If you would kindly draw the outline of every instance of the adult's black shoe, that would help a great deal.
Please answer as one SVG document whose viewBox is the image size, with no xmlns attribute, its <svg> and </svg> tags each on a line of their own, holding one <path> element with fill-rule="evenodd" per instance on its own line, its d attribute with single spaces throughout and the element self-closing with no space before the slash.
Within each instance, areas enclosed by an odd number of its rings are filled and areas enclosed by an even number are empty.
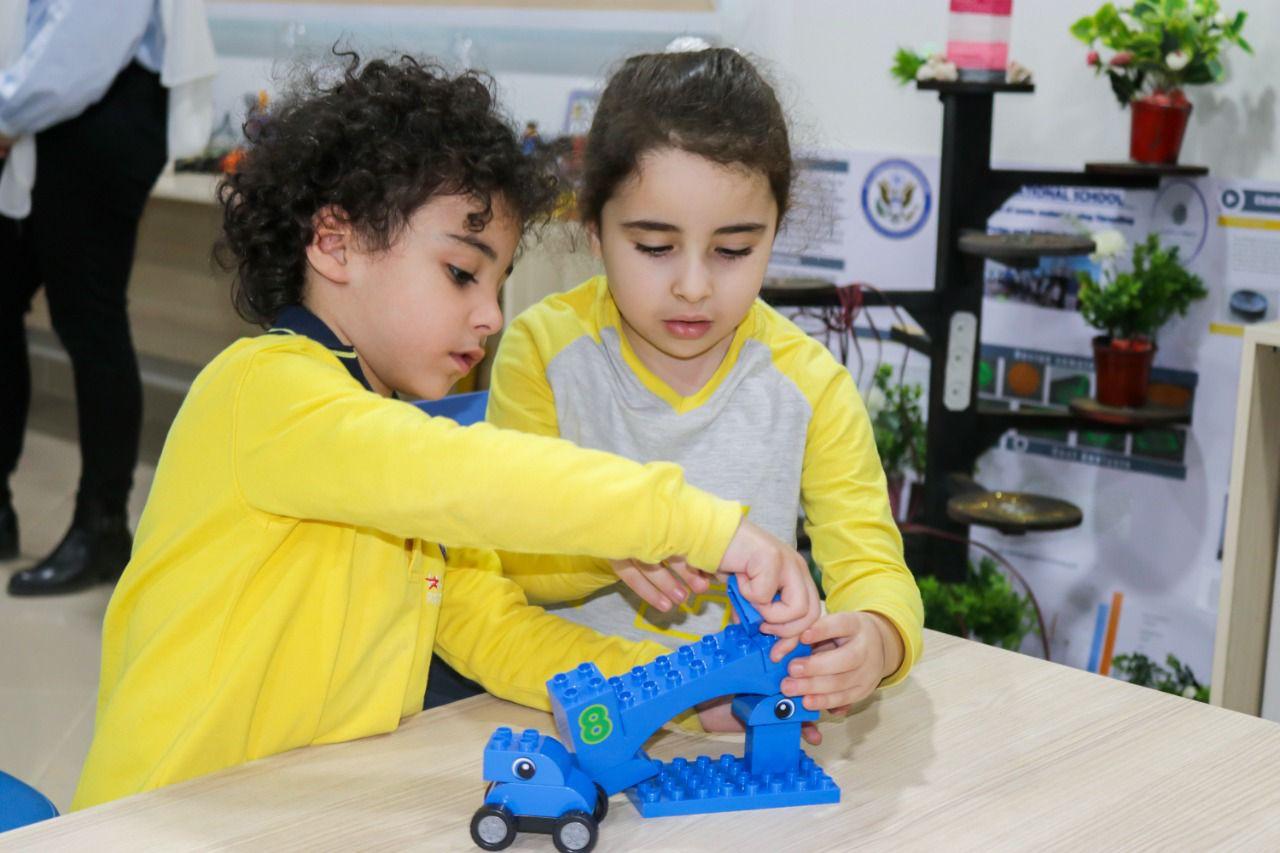
<svg viewBox="0 0 1280 853">
<path fill-rule="evenodd" d="M 0 561 L 15 559 L 19 554 L 19 545 L 17 517 L 12 505 L 6 504 L 0 507 Z"/>
<path fill-rule="evenodd" d="M 9 579 L 8 592 L 14 596 L 36 596 L 69 593 L 86 589 L 102 582 L 115 582 L 130 559 L 132 540 L 124 514 L 107 514 L 92 510 L 78 509 L 71 526 L 61 541 L 48 556 L 31 568 L 16 573 Z"/>
</svg>

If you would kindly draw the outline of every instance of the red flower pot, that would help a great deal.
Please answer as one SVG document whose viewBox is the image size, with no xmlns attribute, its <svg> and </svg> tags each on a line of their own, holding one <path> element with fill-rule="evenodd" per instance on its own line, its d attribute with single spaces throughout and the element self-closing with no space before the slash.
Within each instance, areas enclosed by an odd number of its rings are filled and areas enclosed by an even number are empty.
<svg viewBox="0 0 1280 853">
<path fill-rule="evenodd" d="M 1192 106 L 1180 89 L 1157 93 L 1131 101 L 1131 133 L 1130 156 L 1135 162 L 1156 164 L 1173 164 L 1177 162 L 1186 127 Z"/>
<path fill-rule="evenodd" d="M 1112 339 L 1106 336 L 1098 336 L 1093 339 L 1094 358 L 1097 381 L 1096 395 L 1099 402 L 1109 406 L 1137 408 L 1146 404 L 1151 369 L 1156 349 L 1153 342 L 1142 339 Z"/>
</svg>

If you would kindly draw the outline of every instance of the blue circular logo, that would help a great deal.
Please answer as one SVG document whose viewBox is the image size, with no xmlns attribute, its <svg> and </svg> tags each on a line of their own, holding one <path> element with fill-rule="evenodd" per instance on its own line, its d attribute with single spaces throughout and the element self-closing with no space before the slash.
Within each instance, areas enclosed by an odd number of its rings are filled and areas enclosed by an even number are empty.
<svg viewBox="0 0 1280 853">
<path fill-rule="evenodd" d="M 890 239 L 905 239 L 917 233 L 927 220 L 931 209 L 931 194 L 928 182 L 922 171 L 910 162 L 900 159 L 891 159 L 880 162 L 869 171 L 861 190 L 861 204 L 868 222 L 876 232 Z"/>
<path fill-rule="evenodd" d="M 1225 208 L 1232 209 L 1238 206 L 1241 200 L 1240 194 L 1237 190 L 1229 189 L 1222 192 L 1221 201 Z"/>
</svg>

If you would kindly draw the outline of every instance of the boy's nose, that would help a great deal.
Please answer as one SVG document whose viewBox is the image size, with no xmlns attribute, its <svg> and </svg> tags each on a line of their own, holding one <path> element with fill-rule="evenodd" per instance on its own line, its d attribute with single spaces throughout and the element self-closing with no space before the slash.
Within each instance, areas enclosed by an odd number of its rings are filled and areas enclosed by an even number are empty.
<svg viewBox="0 0 1280 853">
<path fill-rule="evenodd" d="M 483 304 L 479 307 L 473 316 L 473 322 L 477 331 L 487 335 L 496 333 L 502 328 L 504 319 L 501 307 L 497 300 L 486 300 Z"/>
</svg>

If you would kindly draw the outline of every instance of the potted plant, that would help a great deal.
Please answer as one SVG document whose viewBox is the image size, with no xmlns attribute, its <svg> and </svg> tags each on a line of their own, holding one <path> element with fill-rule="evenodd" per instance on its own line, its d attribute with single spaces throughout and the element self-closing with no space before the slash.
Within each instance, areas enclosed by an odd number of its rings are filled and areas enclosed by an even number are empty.
<svg viewBox="0 0 1280 853">
<path fill-rule="evenodd" d="M 925 613 L 925 624 L 928 628 L 1011 650 L 1019 650 L 1027 636 L 1032 633 L 1041 634 L 1039 619 L 1034 602 L 1029 595 L 1021 595 L 1000 571 L 996 562 L 989 557 L 983 557 L 976 566 L 970 561 L 965 581 L 945 582 L 929 575 L 917 578 Z"/>
<path fill-rule="evenodd" d="M 1166 658 L 1168 670 L 1141 653 L 1115 656 L 1112 661 L 1112 671 L 1115 676 L 1131 683 L 1201 702 L 1209 702 L 1209 687 L 1199 682 L 1192 670 L 1171 653 Z"/>
<path fill-rule="evenodd" d="M 873 389 L 868 399 L 868 409 L 871 414 L 874 438 L 887 479 L 891 507 L 895 518 L 903 519 L 901 501 L 908 468 L 920 473 L 924 470 L 926 431 L 920 402 L 923 392 L 919 384 L 890 384 L 893 371 L 891 365 L 883 364 L 878 367 L 873 379 Z M 907 518 L 913 514 L 908 507 Z"/>
<path fill-rule="evenodd" d="M 1114 258 L 1123 251 L 1123 238 L 1115 232 L 1104 232 L 1096 237 L 1105 270 L 1096 281 L 1088 271 L 1079 272 L 1079 309 L 1086 322 L 1103 333 L 1093 339 L 1098 401 L 1105 405 L 1124 407 L 1141 407 L 1146 401 L 1151 365 L 1156 351 L 1155 334 L 1173 315 L 1184 316 L 1192 303 L 1208 295 L 1202 280 L 1184 268 L 1178 259 L 1178 246 L 1161 246 L 1158 235 L 1152 234 L 1142 243 L 1134 246 L 1131 271 L 1114 272 Z"/>
<path fill-rule="evenodd" d="M 1230 15 L 1222 11 L 1217 0 L 1145 0 L 1120 9 L 1108 1 L 1092 15 L 1081 18 L 1071 28 L 1071 33 L 1091 47 L 1086 60 L 1098 75 L 1106 74 L 1121 106 L 1131 106 L 1130 158 L 1141 163 L 1176 164 L 1191 106 L 1182 87 L 1207 84 L 1221 80 L 1225 72 L 1220 57 L 1232 43 L 1251 55 L 1253 49 L 1240 33 L 1247 17 L 1245 11 Z"/>
</svg>

